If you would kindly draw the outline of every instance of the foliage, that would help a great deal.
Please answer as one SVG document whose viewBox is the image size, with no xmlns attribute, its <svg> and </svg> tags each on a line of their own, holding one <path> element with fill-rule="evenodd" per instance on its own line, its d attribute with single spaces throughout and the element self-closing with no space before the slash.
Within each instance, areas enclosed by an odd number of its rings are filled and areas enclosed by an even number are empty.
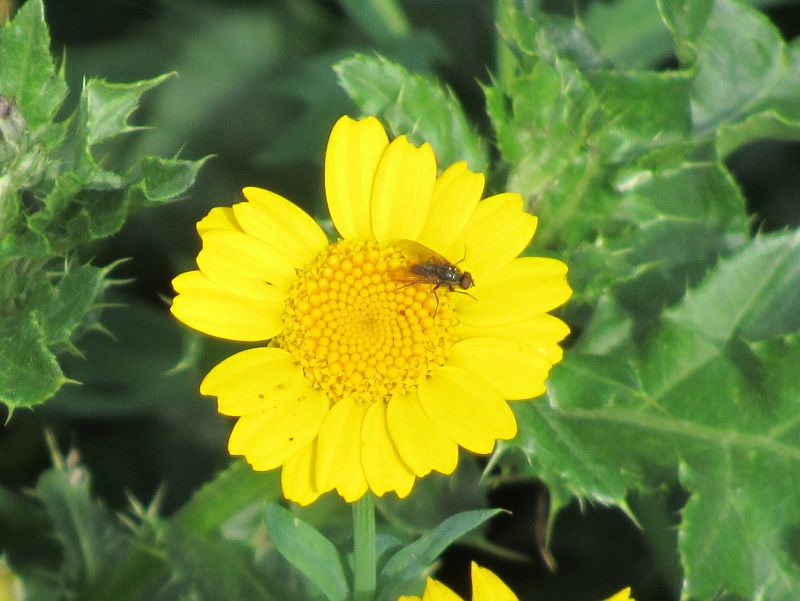
<svg viewBox="0 0 800 601">
<path fill-rule="evenodd" d="M 74 342 L 86 330 L 101 330 L 100 312 L 113 265 L 103 268 L 92 265 L 85 256 L 91 242 L 118 233 L 130 212 L 145 206 L 163 203 L 181 195 L 191 186 L 203 162 L 145 156 L 127 168 L 114 165 L 107 155 L 109 142 L 138 129 L 127 122 L 142 94 L 163 82 L 168 75 L 131 84 L 114 84 L 91 78 L 82 87 L 77 107 L 64 119 L 57 118 L 67 93 L 63 70 L 57 70 L 51 57 L 41 1 L 32 1 L 21 8 L 15 19 L 0 30 L 0 133 L 0 312 L 0 400 L 11 409 L 36 405 L 53 396 L 68 379 L 56 360 L 57 353 L 80 353 Z"/>
<path fill-rule="evenodd" d="M 73 376 L 87 382 L 86 391 L 68 387 L 43 408 L 51 418 L 157 416 L 171 433 L 185 429 L 200 449 L 225 447 L 218 423 L 202 416 L 191 389 L 219 346 L 203 346 L 138 301 L 105 323 L 126 342 L 126 329 L 146 331 L 147 342 L 109 350 L 88 336 L 83 350 L 97 373 L 75 361 L 79 335 L 100 328 L 99 310 L 107 300 L 111 269 L 88 260 L 124 225 L 130 211 L 185 195 L 203 162 L 140 156 L 142 148 L 198 147 L 202 132 L 252 159 L 248 177 L 269 164 L 290 181 L 286 190 L 320 202 L 319 187 L 286 165 L 319 157 L 326 127 L 349 106 L 336 81 L 362 113 L 378 114 L 394 131 L 431 142 L 441 163 L 467 159 L 473 169 L 488 171 L 491 191 L 518 190 L 540 223 L 531 254 L 549 253 L 568 262 L 575 295 L 563 316 L 573 330 L 564 359 L 553 371 L 546 398 L 514 404 L 520 432 L 484 465 L 465 458 L 453 478 L 425 478 L 407 501 L 380 499 L 379 584 L 383 598 L 420 589 L 423 578 L 454 540 L 506 562 L 529 556 L 499 542 L 481 525 L 515 519 L 489 509 L 488 493 L 538 478 L 550 489 L 545 542 L 558 553 L 575 507 L 616 507 L 638 526 L 656 567 L 626 573 L 637 599 L 653 598 L 794 600 L 800 591 L 800 439 L 796 416 L 800 411 L 800 234 L 788 219 L 773 232 L 754 227 L 753 197 L 730 166 L 763 139 L 800 139 L 800 52 L 759 9 L 739 0 L 591 2 L 581 18 L 553 15 L 528 2 L 498 1 L 496 64 L 469 62 L 457 40 L 421 31 L 396 1 L 341 2 L 344 16 L 334 17 L 303 1 L 294 9 L 253 8 L 216 19 L 199 7 L 194 38 L 180 51 L 181 78 L 155 90 L 150 114 L 157 126 L 139 146 L 118 144 L 136 129 L 128 121 L 142 94 L 164 82 L 164 75 L 127 85 L 88 79 L 70 113 L 64 72 L 52 60 L 40 2 L 30 0 L 1 32 L 0 43 L 0 169 L 0 398 L 11 408 L 40 405 Z M 33 498 L 5 485 L 0 490 L 0 544 L 32 599 L 346 599 L 351 583 L 347 508 L 327 497 L 309 508 L 282 508 L 275 474 L 256 474 L 239 462 L 221 470 L 197 492 L 175 502 L 174 513 L 130 500 L 123 515 L 111 513 L 89 490 L 88 471 L 74 452 L 63 458 L 52 448 L 53 467 L 38 475 Z M 171 231 L 153 217 L 139 240 L 172 242 Z M 602 540 L 588 562 L 602 564 L 617 540 Z M 602 598 L 590 585 L 564 593 L 561 598 Z M 233 194 L 236 186 L 214 182 L 205 194 Z M 233 170 L 225 176 L 239 185 L 262 184 Z M 186 371 L 169 379 L 159 374 L 179 360 Z M 472 103 L 468 84 L 479 79 L 484 97 Z M 180 215 L 173 229 L 190 231 L 192 215 Z M 172 249 L 168 260 L 184 264 L 190 252 Z M 232 104 L 248 116 L 237 127 Z M 166 445 L 155 453 L 169 458 L 176 448 Z M 543 584 L 530 598 L 547 598 Z M 165 52 L 156 44 L 142 52 Z"/>
</svg>

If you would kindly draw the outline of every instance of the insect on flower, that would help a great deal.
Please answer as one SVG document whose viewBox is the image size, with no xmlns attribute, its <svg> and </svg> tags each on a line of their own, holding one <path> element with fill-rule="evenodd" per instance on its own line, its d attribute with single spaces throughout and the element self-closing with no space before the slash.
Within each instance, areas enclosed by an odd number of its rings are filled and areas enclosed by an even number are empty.
<svg viewBox="0 0 800 601">
<path fill-rule="evenodd" d="M 464 291 L 474 286 L 474 280 L 469 272 L 460 270 L 457 266 L 435 251 L 415 241 L 404 239 L 396 243 L 410 259 L 407 269 L 392 275 L 392 279 L 399 282 L 404 282 L 408 285 L 417 284 L 428 284 L 433 285 L 433 292 L 436 297 L 438 309 L 438 296 L 435 292 L 442 286 L 448 287 L 451 291 L 460 292 L 470 295 Z"/>
</svg>

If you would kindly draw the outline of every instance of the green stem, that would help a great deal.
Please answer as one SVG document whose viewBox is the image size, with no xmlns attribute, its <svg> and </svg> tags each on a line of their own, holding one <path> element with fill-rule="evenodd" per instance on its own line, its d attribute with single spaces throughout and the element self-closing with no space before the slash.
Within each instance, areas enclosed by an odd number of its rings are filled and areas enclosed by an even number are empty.
<svg viewBox="0 0 800 601">
<path fill-rule="evenodd" d="M 354 601 L 373 601 L 376 590 L 376 555 L 375 532 L 375 514 L 374 497 L 368 491 L 361 499 L 353 503 L 354 559 Z"/>
</svg>

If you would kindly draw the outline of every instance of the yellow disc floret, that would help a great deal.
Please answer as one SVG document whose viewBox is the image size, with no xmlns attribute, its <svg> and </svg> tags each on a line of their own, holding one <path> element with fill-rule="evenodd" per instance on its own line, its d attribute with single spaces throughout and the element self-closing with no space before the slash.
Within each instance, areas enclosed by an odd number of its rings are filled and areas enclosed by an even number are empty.
<svg viewBox="0 0 800 601">
<path fill-rule="evenodd" d="M 403 394 L 428 375 L 433 368 L 444 364 L 445 353 L 454 340 L 455 315 L 445 287 L 436 290 L 429 284 L 403 282 L 393 278 L 407 266 L 409 260 L 400 249 L 371 242 L 359 242 L 343 240 L 329 246 L 309 265 L 301 271 L 289 294 L 283 332 L 276 339 L 276 343 L 289 352 L 315 387 L 323 390 L 332 402 L 349 397 L 361 402 L 384 401 L 395 395 Z"/>
</svg>

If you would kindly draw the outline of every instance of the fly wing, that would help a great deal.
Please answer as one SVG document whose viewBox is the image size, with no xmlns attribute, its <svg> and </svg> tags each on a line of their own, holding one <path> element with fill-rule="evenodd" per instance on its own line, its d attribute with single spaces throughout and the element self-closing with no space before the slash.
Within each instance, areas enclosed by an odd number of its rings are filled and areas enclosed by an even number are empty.
<svg viewBox="0 0 800 601">
<path fill-rule="evenodd" d="M 429 284 L 438 284 L 439 280 L 435 276 L 425 273 L 425 270 L 416 269 L 412 270 L 413 267 L 423 265 L 439 265 L 437 264 L 449 265 L 449 262 L 443 257 L 431 249 L 415 241 L 407 239 L 397 241 L 396 245 L 401 249 L 408 259 L 407 264 L 391 272 L 390 276 L 392 280 L 408 284 L 418 283 Z"/>
<path fill-rule="evenodd" d="M 433 263 L 449 265 L 452 263 L 435 251 L 420 243 L 409 239 L 402 239 L 396 243 L 409 258 L 411 263 Z"/>
</svg>

